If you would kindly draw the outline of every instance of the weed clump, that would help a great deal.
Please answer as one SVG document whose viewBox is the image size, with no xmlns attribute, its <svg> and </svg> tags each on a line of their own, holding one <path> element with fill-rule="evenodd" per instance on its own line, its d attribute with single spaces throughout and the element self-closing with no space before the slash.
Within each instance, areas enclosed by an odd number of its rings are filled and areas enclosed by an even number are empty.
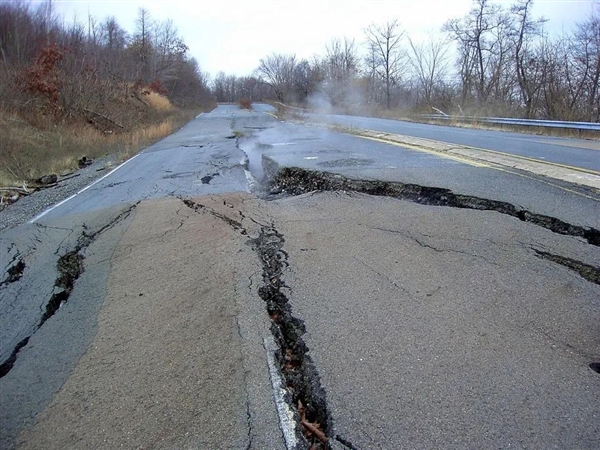
<svg viewBox="0 0 600 450">
<path fill-rule="evenodd" d="M 252 102 L 250 99 L 246 98 L 241 98 L 243 99 L 238 100 L 238 107 L 239 105 L 240 109 L 249 110 L 249 111 L 253 109 L 252 106 Z"/>
</svg>

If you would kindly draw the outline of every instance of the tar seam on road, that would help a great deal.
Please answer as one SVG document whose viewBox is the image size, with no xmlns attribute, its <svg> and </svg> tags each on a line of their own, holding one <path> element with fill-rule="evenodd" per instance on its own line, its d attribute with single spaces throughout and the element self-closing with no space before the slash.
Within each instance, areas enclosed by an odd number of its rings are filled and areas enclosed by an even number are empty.
<svg viewBox="0 0 600 450">
<path fill-rule="evenodd" d="M 54 205 L 44 211 L 36 216 L 32 219 L 28 221 L 31 225 L 52 211 L 57 208 L 89 189 L 106 178 L 139 156 L 142 153 L 138 153 L 131 158 L 125 161 L 115 168 L 109 172 L 74 194 Z"/>
</svg>

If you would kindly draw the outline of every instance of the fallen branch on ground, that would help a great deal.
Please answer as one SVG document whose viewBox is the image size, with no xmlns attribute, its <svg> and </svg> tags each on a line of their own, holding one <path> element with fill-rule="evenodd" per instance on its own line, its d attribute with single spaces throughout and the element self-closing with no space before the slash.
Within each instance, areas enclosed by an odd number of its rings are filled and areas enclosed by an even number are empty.
<svg viewBox="0 0 600 450">
<path fill-rule="evenodd" d="M 85 112 L 91 113 L 103 118 L 122 129 L 124 129 L 124 126 L 116 122 L 110 118 L 102 114 L 88 109 L 84 109 Z"/>
<path fill-rule="evenodd" d="M 32 191 L 28 189 L 24 188 L 14 187 L 2 187 L 1 189 L 0 187 L 0 192 L 16 192 L 20 194 L 27 195 L 28 195 L 33 192 Z"/>
</svg>

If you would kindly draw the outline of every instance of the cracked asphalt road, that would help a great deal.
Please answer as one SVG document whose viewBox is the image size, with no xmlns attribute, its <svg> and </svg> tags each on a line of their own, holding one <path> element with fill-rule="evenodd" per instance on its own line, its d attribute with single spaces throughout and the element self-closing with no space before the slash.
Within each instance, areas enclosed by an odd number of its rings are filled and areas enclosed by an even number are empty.
<svg viewBox="0 0 600 450">
<path fill-rule="evenodd" d="M 591 368 L 600 361 L 600 286 L 600 254 L 595 238 L 600 222 L 599 193 L 543 177 L 503 171 L 301 125 L 276 122 L 266 105 L 256 105 L 254 113 L 223 105 L 148 149 L 81 193 L 23 225 L 3 230 L 0 236 L 0 448 L 307 448 L 312 444 L 334 448 L 598 448 L 600 444 L 600 374 Z M 445 207 L 438 190 L 419 189 L 401 199 L 384 195 L 390 181 L 451 190 L 454 196 L 473 196 L 500 202 L 586 230 L 587 240 L 570 229 L 562 233 L 496 211 Z M 332 190 L 306 169 L 377 181 L 382 190 L 370 195 L 347 189 Z M 299 166 L 295 178 L 277 178 L 289 166 Z M 66 254 L 76 267 L 59 262 Z M 265 187 L 256 182 L 266 174 Z"/>
<path fill-rule="evenodd" d="M 278 201 L 277 228 L 285 236 L 290 266 L 285 280 L 293 288 L 290 298 L 295 314 L 307 324 L 306 342 L 321 377 L 335 425 L 335 433 L 358 448 L 596 448 L 600 443 L 600 379 L 587 365 L 598 357 L 598 322 L 600 289 L 572 272 L 537 257 L 534 249 L 544 248 L 551 252 L 584 256 L 597 267 L 600 262 L 597 250 L 573 237 L 558 237 L 549 231 L 493 212 L 467 211 L 357 194 L 321 193 Z"/>
</svg>

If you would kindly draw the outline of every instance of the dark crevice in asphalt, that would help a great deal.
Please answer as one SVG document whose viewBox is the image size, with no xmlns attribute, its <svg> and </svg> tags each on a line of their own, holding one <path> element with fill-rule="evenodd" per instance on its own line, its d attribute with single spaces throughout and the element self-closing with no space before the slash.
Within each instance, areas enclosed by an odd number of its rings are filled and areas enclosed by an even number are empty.
<svg viewBox="0 0 600 450">
<path fill-rule="evenodd" d="M 242 226 L 241 222 L 232 219 L 220 213 L 209 207 L 195 202 L 191 200 L 187 199 L 179 198 L 186 206 L 195 211 L 203 211 L 208 213 L 219 219 L 224 221 L 236 231 L 243 235 L 247 235 L 246 229 Z"/>
<path fill-rule="evenodd" d="M 57 267 L 59 275 L 56 279 L 55 286 L 59 291 L 54 293 L 49 301 L 46 305 L 45 311 L 39 323 L 38 328 L 42 326 L 45 322 L 57 312 L 63 304 L 67 302 L 74 287 L 75 282 L 84 271 L 84 256 L 80 252 L 84 248 L 71 251 L 60 257 L 57 263 Z"/>
<path fill-rule="evenodd" d="M 284 268 L 288 267 L 288 254 L 283 250 L 284 238 L 271 223 L 269 227 L 262 225 L 258 237 L 249 239 L 249 242 L 260 258 L 263 268 L 262 274 L 263 284 L 258 290 L 260 298 L 265 301 L 267 311 L 271 320 L 271 331 L 278 346 L 278 351 L 275 357 L 287 391 L 286 399 L 302 432 L 298 437 L 304 449 L 330 449 L 328 438 L 331 421 L 327 408 L 325 391 L 321 385 L 316 367 L 308 353 L 309 349 L 301 337 L 306 331 L 303 321 L 294 317 L 287 298 L 281 289 L 286 287 L 281 277 Z M 242 223 L 232 219 L 207 206 L 195 202 L 189 199 L 179 198 L 183 203 L 194 211 L 208 213 L 228 224 L 233 230 L 244 236 L 248 234 Z M 223 202 L 225 206 L 233 208 L 233 205 Z M 239 211 L 243 221 L 246 217 Z"/>
<path fill-rule="evenodd" d="M 17 261 L 12 263 L 6 272 L 7 274 L 6 278 L 0 283 L 0 287 L 6 284 L 9 284 L 17 281 L 21 279 L 23 275 L 26 265 L 22 258 Z"/>
<path fill-rule="evenodd" d="M 263 284 L 259 289 L 259 295 L 265 302 L 271 322 L 271 330 L 280 351 L 275 355 L 288 392 L 287 400 L 295 415 L 303 432 L 302 441 L 306 449 L 329 449 L 328 435 L 331 420 L 327 409 L 326 396 L 315 365 L 308 353 L 309 349 L 302 338 L 306 331 L 304 322 L 293 316 L 288 299 L 281 289 L 286 286 L 281 278 L 283 269 L 288 266 L 288 257 L 283 248 L 285 238 L 273 227 L 262 227 L 258 237 L 250 241 L 262 261 L 263 269 Z"/>
<path fill-rule="evenodd" d="M 32 336 L 42 327 L 45 322 L 58 312 L 61 307 L 67 302 L 74 288 L 75 282 L 84 271 L 85 250 L 104 232 L 129 216 L 138 203 L 136 203 L 123 212 L 118 215 L 106 224 L 93 233 L 88 233 L 84 224 L 84 229 L 81 234 L 74 249 L 59 257 L 56 265 L 58 274 L 54 284 L 54 293 L 48 301 L 38 324 L 35 326 L 30 335 L 23 339 L 16 345 L 8 359 L 3 362 L 0 366 L 0 379 L 8 374 L 15 364 L 21 349 L 26 346 Z"/>
<path fill-rule="evenodd" d="M 27 345 L 31 336 L 27 336 L 27 337 L 23 339 L 16 345 L 11 354 L 0 366 L 0 378 L 4 377 L 8 373 L 9 373 L 17 359 L 17 356 L 20 350 Z"/>
<path fill-rule="evenodd" d="M 214 177 L 219 176 L 219 174 L 220 173 L 216 172 L 215 173 L 207 175 L 201 178 L 201 182 L 204 184 L 210 184 L 210 183 Z"/>
<path fill-rule="evenodd" d="M 336 435 L 335 438 L 336 441 L 343 445 L 347 448 L 351 450 L 360 450 L 359 448 L 354 445 L 349 441 L 345 439 L 339 435 Z"/>
<path fill-rule="evenodd" d="M 295 167 L 285 167 L 281 168 L 273 161 L 263 157 L 265 172 L 270 176 L 269 183 L 272 194 L 286 193 L 292 195 L 299 195 L 314 191 L 352 191 L 377 196 L 385 196 L 427 205 L 452 207 L 477 210 L 485 210 L 494 211 L 517 218 L 522 221 L 540 226 L 558 234 L 583 238 L 591 245 L 600 246 L 600 230 L 573 225 L 556 218 L 527 211 L 507 202 L 487 199 L 474 196 L 456 194 L 449 189 L 396 182 L 369 180 L 351 179 L 338 174 L 318 171 L 313 171 Z"/>
<path fill-rule="evenodd" d="M 600 363 L 598 363 L 594 362 L 596 363 L 591 363 L 589 366 L 593 371 L 600 374 Z"/>
<path fill-rule="evenodd" d="M 566 257 L 554 254 L 535 249 L 531 249 L 535 251 L 537 257 L 562 265 L 575 272 L 588 281 L 600 285 L 600 268 Z"/>
</svg>

